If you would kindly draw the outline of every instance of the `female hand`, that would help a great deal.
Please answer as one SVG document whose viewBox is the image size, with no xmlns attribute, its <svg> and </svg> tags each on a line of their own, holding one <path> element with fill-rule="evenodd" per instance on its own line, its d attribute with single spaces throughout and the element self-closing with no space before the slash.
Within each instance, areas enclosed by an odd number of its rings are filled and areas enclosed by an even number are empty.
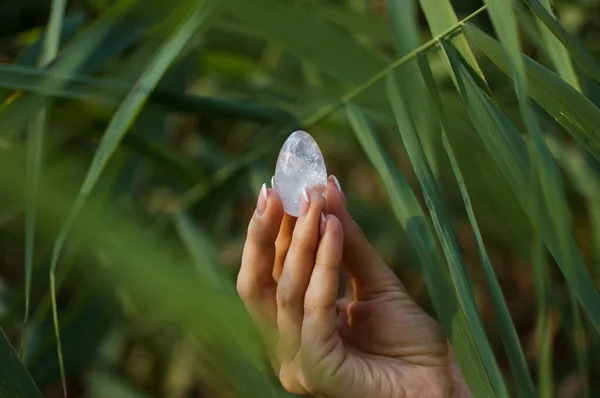
<svg viewBox="0 0 600 398">
<path fill-rule="evenodd" d="M 401 282 L 376 253 L 347 211 L 344 196 L 335 177 L 330 176 L 325 197 L 315 191 L 301 197 L 300 216 L 296 219 L 284 213 L 282 203 L 276 191 L 262 187 L 254 215 L 250 223 L 237 285 L 238 291 L 252 317 L 265 332 L 273 366 L 284 388 L 292 393 L 335 398 L 370 397 L 470 397 L 469 392 L 449 345 L 439 325 L 410 298 Z M 338 299 L 339 275 L 341 269 L 348 276 L 349 288 L 345 297 Z"/>
</svg>

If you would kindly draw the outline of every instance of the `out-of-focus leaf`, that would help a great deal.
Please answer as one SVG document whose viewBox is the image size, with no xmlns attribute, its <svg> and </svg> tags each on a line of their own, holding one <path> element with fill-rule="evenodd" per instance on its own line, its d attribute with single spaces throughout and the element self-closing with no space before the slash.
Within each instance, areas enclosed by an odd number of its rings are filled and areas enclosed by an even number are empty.
<svg viewBox="0 0 600 398">
<path fill-rule="evenodd" d="M 183 243 L 189 252 L 196 266 L 195 268 L 201 280 L 206 284 L 225 291 L 232 293 L 230 281 L 227 280 L 225 275 L 218 262 L 217 256 L 208 236 L 202 231 L 193 225 L 191 221 L 186 214 L 182 213 L 174 216 L 175 227 Z"/>
<path fill-rule="evenodd" d="M 26 369 L 21 363 L 7 338 L 2 330 L 0 330 L 0 395 L 4 398 L 30 398 L 43 397 Z"/>
<path fill-rule="evenodd" d="M 107 332 L 112 325 L 115 318 L 116 308 L 96 292 L 89 294 L 82 292 L 75 296 L 64 310 L 64 316 L 61 325 L 62 353 L 64 361 L 65 374 L 68 375 L 86 368 L 92 363 L 99 347 Z M 29 333 L 31 337 L 31 355 L 28 355 L 26 362 L 33 378 L 41 389 L 45 389 L 57 383 L 60 379 L 59 366 L 56 353 L 56 345 L 53 331 L 52 318 L 48 316 L 39 326 L 35 326 Z"/>
<path fill-rule="evenodd" d="M 596 158 L 600 160 L 600 110 L 588 99 L 554 73 L 528 57 L 523 56 L 528 80 L 527 88 L 530 96 L 559 123 L 577 139 L 584 143 L 586 147 Z M 465 32 L 490 59 L 502 70 L 510 76 L 510 66 L 508 56 L 505 49 L 501 46 L 499 42 L 472 25 L 468 24 L 464 28 Z"/>
<path fill-rule="evenodd" d="M 106 78 L 87 77 L 79 75 L 71 75 L 66 77 L 66 84 L 62 87 L 43 87 L 43 80 L 50 78 L 63 78 L 63 75 L 57 75 L 53 72 L 7 65 L 0 65 L 0 87 L 3 87 L 57 97 L 90 101 L 113 107 L 118 105 L 125 97 L 132 86 L 122 81 Z M 186 94 L 164 88 L 151 89 L 143 87 L 139 87 L 140 92 L 150 92 L 150 105 L 159 106 L 173 112 L 197 115 L 201 114 L 212 115 L 216 114 L 223 117 L 230 117 L 243 118 L 259 122 L 267 123 L 296 124 L 297 120 L 294 116 L 282 109 L 265 106 L 248 102 L 210 97 L 203 97 Z"/>
<path fill-rule="evenodd" d="M 153 88 L 157 83 L 183 47 L 204 21 L 214 4 L 211 0 L 194 6 L 181 22 L 181 24 L 164 43 L 154 58 L 141 73 L 140 79 L 129 93 L 113 117 L 97 150 L 68 219 L 66 220 L 56 241 L 53 253 L 51 269 L 55 271 L 58 261 L 58 257 L 70 228 L 102 172 L 104 167 L 116 149 L 149 96 L 148 90 L 140 89 L 140 87 Z"/>
<path fill-rule="evenodd" d="M 568 33 L 541 3 L 536 0 L 526 0 L 527 5 L 532 9 L 535 14 L 551 33 L 567 48 L 568 52 L 579 64 L 584 71 L 595 80 L 600 83 L 600 67 L 594 59 L 586 50 L 576 37 Z"/>
<path fill-rule="evenodd" d="M 450 161 L 452 169 L 456 178 L 471 227 L 475 237 L 486 281 L 490 290 L 492 302 L 500 335 L 511 366 L 512 372 L 521 395 L 525 397 L 531 397 L 535 395 L 533 383 L 529 375 L 527 364 L 520 342 L 501 288 L 489 258 L 471 202 L 471 199 L 466 187 L 460 165 L 448 140 L 446 133 L 451 127 L 447 120 L 447 115 L 440 98 L 428 61 L 420 55 L 418 62 L 436 112 L 437 117 L 442 127 L 442 138 L 445 149 Z"/>
<path fill-rule="evenodd" d="M 65 17 L 60 36 L 60 41 L 61 45 L 70 40 L 78 31 L 83 25 L 85 21 L 85 15 L 78 13 Z M 14 64 L 33 67 L 37 64 L 40 54 L 42 48 L 42 44 L 46 36 L 45 32 L 35 43 L 27 47 L 19 56 L 16 60 Z"/>
<path fill-rule="evenodd" d="M 435 239 L 431 231 L 419 202 L 409 185 L 394 165 L 376 136 L 364 114 L 357 105 L 348 102 L 346 109 L 355 134 L 363 149 L 375 167 L 387 191 L 392 208 L 398 220 L 406 232 L 418 255 L 428 289 L 437 315 L 450 340 L 464 375 L 474 396 L 491 397 L 496 396 L 475 342 L 476 338 L 467 321 L 465 310 L 456 299 L 455 287 L 437 248 Z"/>
<path fill-rule="evenodd" d="M 224 13 L 247 28 L 254 30 L 270 40 L 283 44 L 286 48 L 304 60 L 312 62 L 321 70 L 333 77 L 352 84 L 359 84 L 385 67 L 384 61 L 374 54 L 358 44 L 349 36 L 323 21 L 315 18 L 310 14 L 284 3 L 271 0 L 224 0 L 222 5 Z"/>
<path fill-rule="evenodd" d="M 52 66 L 51 70 L 59 74 L 60 78 L 46 78 L 40 83 L 50 91 L 58 89 L 66 82 L 66 76 L 78 70 L 89 60 L 98 46 L 118 24 L 134 3 L 132 0 L 127 2 L 120 2 L 103 17 L 77 36 L 77 40 L 70 44 L 68 55 L 61 56 Z M 0 107 L 0 130 L 4 133 L 17 131 L 34 114 L 42 108 L 47 101 L 45 97 L 37 95 L 21 95 Z"/>
</svg>

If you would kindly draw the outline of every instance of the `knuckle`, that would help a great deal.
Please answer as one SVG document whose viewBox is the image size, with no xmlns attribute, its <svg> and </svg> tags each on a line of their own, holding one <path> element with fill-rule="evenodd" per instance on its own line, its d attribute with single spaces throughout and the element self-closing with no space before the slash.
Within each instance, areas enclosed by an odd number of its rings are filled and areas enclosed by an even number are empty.
<svg viewBox="0 0 600 398">
<path fill-rule="evenodd" d="M 256 289 L 254 289 L 253 284 L 246 282 L 248 281 L 243 281 L 242 279 L 238 279 L 236 286 L 236 291 L 237 289 L 238 294 L 243 301 L 250 301 L 256 297 Z"/>
<path fill-rule="evenodd" d="M 264 246 L 270 244 L 268 233 L 264 228 L 262 228 L 259 222 L 253 221 L 248 227 L 246 237 L 247 241 L 251 242 L 260 246 Z"/>
<path fill-rule="evenodd" d="M 289 289 L 285 287 L 280 285 L 278 289 L 277 288 L 276 299 L 278 307 L 283 308 L 288 308 L 292 306 L 296 302 L 298 298 L 298 294 L 293 289 Z"/>
<path fill-rule="evenodd" d="M 301 386 L 295 373 L 291 371 L 289 366 L 282 366 L 279 376 L 280 382 L 283 388 L 290 393 L 299 395 L 306 392 Z"/>
</svg>

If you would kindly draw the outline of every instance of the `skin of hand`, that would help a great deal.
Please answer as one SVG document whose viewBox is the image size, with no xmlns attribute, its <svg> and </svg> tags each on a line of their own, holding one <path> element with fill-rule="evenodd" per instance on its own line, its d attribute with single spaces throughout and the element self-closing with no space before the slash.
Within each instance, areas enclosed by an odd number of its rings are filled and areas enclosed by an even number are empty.
<svg viewBox="0 0 600 398">
<path fill-rule="evenodd" d="M 250 314 L 264 332 L 272 364 L 284 388 L 291 393 L 328 398 L 350 398 L 471 397 L 470 393 L 452 353 L 451 348 L 438 323 L 429 316 L 413 301 L 400 281 L 374 250 L 348 212 L 344 195 L 336 178 L 331 175 L 324 195 L 312 191 L 300 199 L 300 214 L 297 219 L 284 213 L 282 202 L 275 190 L 262 187 L 254 215 L 250 222 L 237 284 L 238 292 Z M 340 272 L 344 272 L 349 282 L 345 297 L 338 298 Z"/>
</svg>

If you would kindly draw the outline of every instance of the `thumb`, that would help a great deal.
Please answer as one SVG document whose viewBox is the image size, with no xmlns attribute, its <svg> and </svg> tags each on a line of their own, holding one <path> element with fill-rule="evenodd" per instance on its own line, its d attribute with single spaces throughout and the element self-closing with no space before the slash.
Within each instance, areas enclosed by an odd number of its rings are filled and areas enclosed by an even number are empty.
<svg viewBox="0 0 600 398">
<path fill-rule="evenodd" d="M 335 176 L 329 176 L 326 197 L 329 213 L 335 215 L 341 223 L 344 233 L 344 241 L 342 263 L 345 270 L 349 277 L 355 299 L 365 300 L 386 292 L 395 291 L 407 292 L 396 275 L 385 263 L 366 238 L 361 229 L 352 218 L 347 210 L 345 198 L 338 181 Z"/>
</svg>

